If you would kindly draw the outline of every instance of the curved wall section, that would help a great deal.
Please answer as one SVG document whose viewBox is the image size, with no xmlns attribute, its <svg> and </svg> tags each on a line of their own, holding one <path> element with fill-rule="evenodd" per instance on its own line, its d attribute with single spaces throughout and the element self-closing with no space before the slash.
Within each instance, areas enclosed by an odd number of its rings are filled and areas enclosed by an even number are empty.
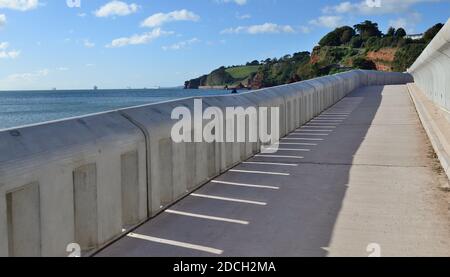
<svg viewBox="0 0 450 277">
<path fill-rule="evenodd" d="M 178 200 L 232 167 L 259 152 L 261 143 L 248 140 L 249 135 L 247 130 L 245 142 L 191 142 L 175 143 L 171 137 L 171 130 L 176 121 L 171 119 L 173 108 L 184 107 L 194 115 L 194 98 L 137 107 L 95 115 L 9 130 L 0 132 L 0 256 L 67 256 L 67 245 L 78 242 L 85 256 L 122 235 L 127 230 L 156 215 Z M 281 137 L 300 127 L 359 87 L 370 85 L 401 84 L 411 81 L 411 75 L 399 73 L 388 73 L 356 70 L 292 84 L 234 95 L 204 97 L 201 113 L 211 106 L 225 113 L 227 107 L 257 108 L 262 107 L 277 107 L 280 112 L 279 124 Z M 194 124 L 186 132 L 195 133 Z M 222 136 L 226 135 L 233 130 L 224 129 Z M 228 119 L 224 118 L 222 122 L 225 126 Z"/>
<path fill-rule="evenodd" d="M 145 193 L 147 189 L 145 177 L 145 139 L 140 130 L 117 112 L 98 115 L 0 132 L 0 227 L 1 254 L 12 256 L 66 256 L 66 245 L 77 242 L 86 251 L 96 249 L 121 233 L 124 226 L 136 224 L 147 218 L 147 211 Z"/>
<path fill-rule="evenodd" d="M 415 83 L 408 86 L 419 116 L 445 172 L 450 179 L 450 77 L 450 18 L 444 26 L 427 47 L 411 67 L 408 72 L 414 76 Z"/>
<path fill-rule="evenodd" d="M 450 18 L 441 30 L 431 42 L 407 72 L 413 75 L 416 85 L 435 103 L 450 112 L 450 80 L 449 76 L 450 70 Z"/>
</svg>

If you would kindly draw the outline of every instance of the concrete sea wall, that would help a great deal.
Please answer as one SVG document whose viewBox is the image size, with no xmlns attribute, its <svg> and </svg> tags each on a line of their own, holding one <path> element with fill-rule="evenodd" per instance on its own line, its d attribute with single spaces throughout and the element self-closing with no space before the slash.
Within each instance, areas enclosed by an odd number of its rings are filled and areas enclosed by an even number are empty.
<svg viewBox="0 0 450 277">
<path fill-rule="evenodd" d="M 413 75 L 416 85 L 434 102 L 443 108 L 448 112 L 450 112 L 450 18 L 441 30 L 430 43 L 427 47 L 407 72 Z"/>
<path fill-rule="evenodd" d="M 79 243 L 84 254 L 91 253 L 120 236 L 127 230 L 153 217 L 175 202 L 235 165 L 259 152 L 260 142 L 228 143 L 174 143 L 171 138 L 171 128 L 177 122 L 171 119 L 172 110 L 177 107 L 185 107 L 193 111 L 194 98 L 137 107 L 43 124 L 0 131 L 0 256 L 67 256 L 66 248 L 71 243 Z M 216 106 L 223 111 L 228 107 L 278 107 L 280 111 L 280 138 L 306 123 L 359 87 L 370 85 L 403 84 L 412 81 L 410 74 L 355 70 L 348 72 L 287 85 L 234 95 L 203 97 L 203 109 Z"/>
<path fill-rule="evenodd" d="M 415 83 L 408 86 L 411 95 L 423 125 L 445 172 L 450 180 L 450 18 L 444 26 L 427 47 L 411 67 L 408 72 L 414 76 Z"/>
</svg>

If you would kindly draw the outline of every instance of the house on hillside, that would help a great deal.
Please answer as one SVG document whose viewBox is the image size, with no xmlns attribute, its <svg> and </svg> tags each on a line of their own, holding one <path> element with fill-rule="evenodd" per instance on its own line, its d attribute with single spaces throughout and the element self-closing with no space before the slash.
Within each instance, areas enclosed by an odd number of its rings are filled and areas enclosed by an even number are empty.
<svg viewBox="0 0 450 277">
<path fill-rule="evenodd" d="M 422 33 L 420 34 L 409 34 L 404 37 L 407 38 L 414 40 L 419 40 L 423 38 L 424 34 Z"/>
</svg>

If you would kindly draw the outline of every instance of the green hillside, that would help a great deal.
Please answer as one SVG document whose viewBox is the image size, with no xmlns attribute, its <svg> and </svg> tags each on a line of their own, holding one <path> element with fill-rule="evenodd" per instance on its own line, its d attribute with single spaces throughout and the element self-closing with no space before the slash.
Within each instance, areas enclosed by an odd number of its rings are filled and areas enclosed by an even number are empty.
<svg viewBox="0 0 450 277">
<path fill-rule="evenodd" d="M 251 75 L 256 73 L 258 71 L 259 67 L 259 65 L 254 65 L 252 66 L 243 66 L 233 67 L 226 69 L 226 72 L 230 74 L 234 79 L 239 80 L 243 80 L 247 78 Z"/>
<path fill-rule="evenodd" d="M 249 62 L 244 65 L 227 67 L 223 66 L 206 75 L 185 82 L 185 88 L 195 89 L 203 86 L 208 87 L 231 87 L 255 89 L 285 84 L 350 70 L 355 69 L 366 69 L 386 71 L 406 71 L 412 64 L 443 26 L 441 23 L 434 25 L 423 34 L 423 38 L 414 40 L 408 37 L 405 30 L 401 28 L 397 29 L 389 28 L 386 33 L 380 31 L 377 23 L 365 21 L 352 27 L 348 26 L 339 27 L 325 35 L 311 52 L 300 52 L 278 58 L 269 58 L 263 61 L 256 61 Z"/>
</svg>

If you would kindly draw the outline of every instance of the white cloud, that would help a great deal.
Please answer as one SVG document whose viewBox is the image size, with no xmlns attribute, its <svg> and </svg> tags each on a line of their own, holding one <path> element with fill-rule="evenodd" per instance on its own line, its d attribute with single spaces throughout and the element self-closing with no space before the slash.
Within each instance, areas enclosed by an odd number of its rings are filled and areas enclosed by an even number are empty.
<svg viewBox="0 0 450 277">
<path fill-rule="evenodd" d="M 227 41 L 223 39 L 222 40 L 214 41 L 206 41 L 206 45 L 211 46 L 222 44 L 223 45 L 224 43 L 225 45 Z"/>
<path fill-rule="evenodd" d="M 300 26 L 299 29 L 301 33 L 307 34 L 311 32 L 311 28 L 307 26 Z"/>
<path fill-rule="evenodd" d="M 81 0 L 66 0 L 66 3 L 67 7 L 72 8 L 80 8 L 81 6 Z"/>
<path fill-rule="evenodd" d="M 173 34 L 173 32 L 169 32 L 161 30 L 160 28 L 155 28 L 157 29 L 154 29 L 150 32 L 148 32 L 138 35 L 137 34 L 129 37 L 124 37 L 115 39 L 109 44 L 105 46 L 108 48 L 116 48 L 123 47 L 129 45 L 133 45 L 146 44 L 160 37 Z"/>
<path fill-rule="evenodd" d="M 247 4 L 248 1 L 246 0 L 216 0 L 217 2 L 222 3 L 234 3 L 238 5 L 243 5 Z"/>
<path fill-rule="evenodd" d="M 358 8 L 358 4 L 349 2 L 341 2 L 340 4 L 333 6 L 326 6 L 323 10 L 324 13 L 347 13 L 353 11 L 353 10 Z"/>
<path fill-rule="evenodd" d="M 83 43 L 83 45 L 87 48 L 91 48 L 95 47 L 95 43 L 91 42 L 87 39 L 85 39 Z"/>
<path fill-rule="evenodd" d="M 367 15 L 376 14 L 402 13 L 409 10 L 413 6 L 417 4 L 424 3 L 429 3 L 445 1 L 447 0 L 382 0 L 378 2 L 379 6 L 375 6 L 370 2 L 375 2 L 377 0 L 362 0 L 354 2 L 350 1 L 345 1 L 333 6 L 326 6 L 323 10 L 324 13 L 330 13 L 343 14 L 350 13 Z"/>
<path fill-rule="evenodd" d="M 16 50 L 12 50 L 10 51 L 1 51 L 0 54 L 0 59 L 13 59 L 17 58 L 20 54 L 20 51 Z"/>
<path fill-rule="evenodd" d="M 0 10 L 1 8 L 14 9 L 12 10 L 26 11 L 31 10 L 37 8 L 39 4 L 39 0 L 0 0 Z"/>
<path fill-rule="evenodd" d="M 162 49 L 166 51 L 169 50 L 180 50 L 187 47 L 187 46 L 200 42 L 200 40 L 196 38 L 192 38 L 192 39 L 176 43 L 172 45 L 168 46 L 163 46 Z"/>
<path fill-rule="evenodd" d="M 172 12 L 166 13 L 158 13 L 151 16 L 144 20 L 141 24 L 142 27 L 152 27 L 150 28 L 161 26 L 166 23 L 176 21 L 197 21 L 201 18 L 198 15 L 192 12 L 185 9 L 181 10 L 173 11 Z"/>
<path fill-rule="evenodd" d="M 0 14 L 0 27 L 4 26 L 6 24 L 7 20 L 6 15 L 2 14 Z"/>
<path fill-rule="evenodd" d="M 407 14 L 407 17 L 400 17 L 396 19 L 392 20 L 389 21 L 389 26 L 391 26 L 397 29 L 400 28 L 404 28 L 407 32 L 411 33 L 415 31 L 415 28 L 418 23 L 422 20 L 422 18 L 421 14 L 414 12 L 416 13 L 413 13 Z"/>
<path fill-rule="evenodd" d="M 17 58 L 20 54 L 20 51 L 16 50 L 8 50 L 9 46 L 10 46 L 8 42 L 0 42 L 0 59 L 13 59 Z"/>
<path fill-rule="evenodd" d="M 70 69 L 66 67 L 59 67 L 55 69 L 58 71 L 67 71 Z"/>
<path fill-rule="evenodd" d="M 250 19 L 252 16 L 249 14 L 242 14 L 242 15 L 238 13 L 236 14 L 236 18 L 241 20 Z"/>
<path fill-rule="evenodd" d="M 408 32 L 413 32 L 415 27 L 421 20 L 421 15 L 416 12 L 412 12 L 411 8 L 415 5 L 422 3 L 431 3 L 447 1 L 449 0 L 360 0 L 358 1 L 345 1 L 333 6 L 327 6 L 322 10 L 326 15 L 322 16 L 317 19 L 310 21 L 310 24 L 323 27 L 334 28 L 343 25 L 343 18 L 345 14 L 368 15 L 402 14 L 400 17 L 389 21 L 389 25 L 398 28 L 405 28 Z"/>
<path fill-rule="evenodd" d="M 309 23 L 316 26 L 328 28 L 334 28 L 338 27 L 342 25 L 342 17 L 340 16 L 321 16 L 316 19 L 310 20 Z"/>
<path fill-rule="evenodd" d="M 137 12 L 138 8 L 139 8 L 137 4 L 128 4 L 124 2 L 115 0 L 114 0 L 110 2 L 101 7 L 96 11 L 95 10 L 95 15 L 98 17 L 121 16 L 124 16 Z"/>
<path fill-rule="evenodd" d="M 80 17 L 85 17 L 88 15 L 85 13 L 78 13 L 77 16 Z"/>
<path fill-rule="evenodd" d="M 48 76 L 49 72 L 49 70 L 47 69 L 44 69 L 40 70 L 28 73 L 22 73 L 12 74 L 8 76 L 7 75 L 7 80 L 10 81 L 35 81 L 43 77 L 44 77 Z"/>
<path fill-rule="evenodd" d="M 229 28 L 222 31 L 221 34 L 249 34 L 253 35 L 260 34 L 268 34 L 291 33 L 295 33 L 295 29 L 292 26 L 288 25 L 280 25 L 272 23 L 264 23 L 266 24 L 257 25 L 245 26 L 241 26 L 234 28 Z"/>
<path fill-rule="evenodd" d="M 230 0 L 232 1 L 239 5 L 245 5 L 247 2 L 247 0 Z"/>
</svg>

